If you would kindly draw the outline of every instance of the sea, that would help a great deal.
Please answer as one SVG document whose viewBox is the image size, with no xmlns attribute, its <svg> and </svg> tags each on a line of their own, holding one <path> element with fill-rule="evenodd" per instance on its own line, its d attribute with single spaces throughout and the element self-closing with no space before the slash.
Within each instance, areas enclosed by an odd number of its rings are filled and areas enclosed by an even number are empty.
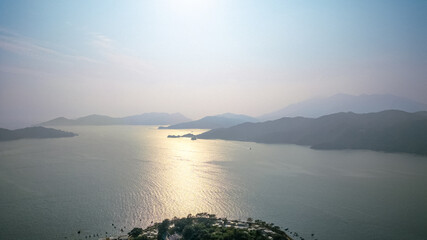
<svg viewBox="0 0 427 240">
<path fill-rule="evenodd" d="M 77 137 L 53 139 L 25 139 L 0 143 L 0 239 L 90 239 L 125 234 L 135 227 L 146 227 L 165 218 L 184 217 L 190 214 L 205 212 L 229 219 L 260 219 L 299 235 L 296 239 L 340 240 L 381 239 L 427 239 L 427 156 L 356 150 L 344 150 L 336 151 L 314 150 L 304 146 L 217 140 L 191 140 L 187 138 L 167 138 L 168 135 L 197 134 L 206 131 L 198 129 L 184 130 L 157 129 L 157 126 L 71 126 L 56 128 L 77 133 Z"/>
</svg>

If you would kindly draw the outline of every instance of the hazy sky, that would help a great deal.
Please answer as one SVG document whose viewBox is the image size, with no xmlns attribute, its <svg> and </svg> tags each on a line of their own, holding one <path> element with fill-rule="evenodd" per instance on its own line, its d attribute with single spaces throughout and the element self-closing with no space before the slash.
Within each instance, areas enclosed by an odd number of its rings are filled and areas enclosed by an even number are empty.
<svg viewBox="0 0 427 240">
<path fill-rule="evenodd" d="M 39 122 L 60 116 L 73 118 L 94 113 L 116 116 L 123 116 L 155 111 L 160 112 L 180 112 L 191 118 L 228 112 L 241 113 L 256 116 L 308 98 L 344 93 L 354 94 L 390 93 L 427 103 L 427 1 L 374 1 L 300 1 L 233 0 L 215 1 L 180 0 L 157 1 L 59 1 L 5 1 L 0 2 L 0 127 Z"/>
</svg>

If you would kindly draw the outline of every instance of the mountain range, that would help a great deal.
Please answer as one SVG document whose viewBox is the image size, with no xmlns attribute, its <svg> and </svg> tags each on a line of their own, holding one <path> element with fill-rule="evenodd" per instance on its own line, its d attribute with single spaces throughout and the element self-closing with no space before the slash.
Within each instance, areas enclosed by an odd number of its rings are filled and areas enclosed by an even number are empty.
<svg viewBox="0 0 427 240">
<path fill-rule="evenodd" d="M 246 141 L 264 143 L 279 143 L 294 144 L 310 146 L 315 149 L 364 149 L 389 152 L 400 152 L 422 154 L 427 154 L 427 112 L 421 112 L 411 113 L 395 110 L 389 110 L 375 113 L 358 114 L 350 112 L 344 113 L 337 113 L 316 118 L 295 117 L 291 118 L 287 117 L 276 120 L 257 123 L 244 123 L 229 128 L 215 129 L 208 131 L 197 136 L 197 138 L 204 139 L 217 139 Z"/>
<path fill-rule="evenodd" d="M 144 113 L 144 114 L 129 116 L 120 118 L 116 118 L 102 115 L 97 115 L 95 114 L 75 119 L 69 119 L 62 117 L 56 118 L 52 120 L 38 124 L 42 126 L 56 126 L 79 125 L 164 125 L 175 124 L 183 122 L 192 121 L 188 118 L 179 113 L 167 114 L 169 113 Z"/>
<path fill-rule="evenodd" d="M 246 122 L 257 122 L 257 119 L 246 115 L 229 113 L 222 114 L 213 116 L 208 116 L 198 120 L 187 122 L 177 124 L 166 127 L 159 127 L 159 129 L 209 129 L 224 128 L 229 127 Z"/>
<path fill-rule="evenodd" d="M 384 111 L 385 110 L 399 110 L 409 112 L 427 111 L 427 104 L 420 103 L 406 98 L 383 94 L 365 95 L 367 94 L 356 96 L 344 94 L 338 94 L 330 97 L 312 99 L 293 104 L 274 112 L 263 115 L 257 118 L 239 114 L 227 113 L 213 116 L 209 116 L 193 121 L 179 113 L 170 114 L 166 113 L 147 113 L 125 117 L 117 118 L 101 115 L 91 115 L 75 119 L 69 119 L 60 117 L 37 125 L 44 126 L 85 125 L 170 125 L 159 127 L 161 129 L 207 129 L 226 128 L 246 122 L 255 122 L 273 120 L 279 119 L 283 117 L 295 117 L 299 116 L 303 117 L 314 118 L 330 114 L 342 112 L 367 113 Z"/>
<path fill-rule="evenodd" d="M 427 104 L 420 103 L 406 98 L 385 94 L 377 94 L 369 95 L 365 94 L 357 96 L 344 94 L 339 94 L 329 97 L 311 99 L 292 104 L 277 111 L 262 115 L 257 118 L 262 121 L 273 120 L 285 117 L 295 117 L 299 116 L 304 117 L 310 117 L 314 118 L 330 114 L 342 112 L 367 113 L 388 110 L 399 110 L 409 112 L 427 111 Z"/>
</svg>

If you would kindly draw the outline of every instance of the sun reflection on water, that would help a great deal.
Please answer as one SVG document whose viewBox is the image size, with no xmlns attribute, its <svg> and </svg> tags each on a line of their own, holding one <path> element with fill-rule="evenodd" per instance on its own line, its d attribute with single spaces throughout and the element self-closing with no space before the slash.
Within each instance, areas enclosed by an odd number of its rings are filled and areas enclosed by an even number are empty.
<svg viewBox="0 0 427 240">
<path fill-rule="evenodd" d="M 204 212 L 209 212 L 215 210 L 221 204 L 216 201 L 224 190 L 220 183 L 223 174 L 222 169 L 215 165 L 209 163 L 215 154 L 208 154 L 219 151 L 214 144 L 208 144 L 202 140 L 193 141 L 188 138 L 165 138 L 161 140 L 162 150 L 162 156 L 160 156 L 157 163 L 161 165 L 162 171 L 160 171 L 161 175 L 159 182 L 161 194 L 165 199 L 158 199 L 164 204 L 165 209 L 177 216 L 184 216 L 189 213 Z M 178 135 L 189 133 L 178 131 Z M 204 130 L 200 130 L 192 133 L 197 134 Z"/>
</svg>

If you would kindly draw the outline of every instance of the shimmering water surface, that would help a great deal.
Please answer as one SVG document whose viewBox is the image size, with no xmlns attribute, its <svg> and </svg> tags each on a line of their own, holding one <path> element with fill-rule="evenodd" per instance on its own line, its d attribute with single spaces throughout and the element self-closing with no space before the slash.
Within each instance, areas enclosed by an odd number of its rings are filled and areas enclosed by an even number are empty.
<svg viewBox="0 0 427 240">
<path fill-rule="evenodd" d="M 404 154 L 392 154 L 368 151 L 319 151 L 296 145 L 271 145 L 232 141 L 176 139 L 166 138 L 168 134 L 186 134 L 190 130 L 158 130 L 153 126 L 112 126 L 80 127 L 62 128 L 77 133 L 79 137 L 58 139 L 21 140 L 0 143 L 0 239 L 51 239 L 78 238 L 77 231 L 82 230 L 80 238 L 90 234 L 119 234 L 119 228 L 124 228 L 125 233 L 135 226 L 147 227 L 152 221 L 185 216 L 189 213 L 207 212 L 235 219 L 244 219 L 250 217 L 267 221 L 299 233 L 309 239 L 312 232 L 319 239 L 427 239 L 427 158 Z M 192 130 L 197 134 L 204 130 Z"/>
</svg>

